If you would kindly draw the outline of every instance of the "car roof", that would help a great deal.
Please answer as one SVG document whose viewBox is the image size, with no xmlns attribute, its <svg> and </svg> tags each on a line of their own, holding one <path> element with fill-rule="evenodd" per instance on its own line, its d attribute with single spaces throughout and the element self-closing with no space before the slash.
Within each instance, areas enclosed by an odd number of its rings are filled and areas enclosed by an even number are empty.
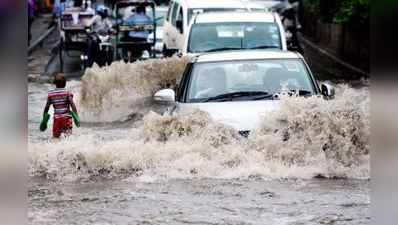
<svg viewBox="0 0 398 225">
<path fill-rule="evenodd" d="M 247 12 L 214 12 L 198 14 L 198 15 L 195 20 L 195 23 L 207 23 L 228 22 L 271 22 L 269 23 L 275 22 L 275 18 L 273 13 L 267 12 L 249 12 L 245 11 Z"/>
<path fill-rule="evenodd" d="M 199 55 L 195 56 L 192 60 L 194 62 L 212 62 L 222 61 L 245 60 L 269 59 L 301 59 L 302 57 L 301 55 L 295 52 L 278 50 L 234 50 L 232 51 L 226 51 L 210 53 L 206 53 Z"/>
<path fill-rule="evenodd" d="M 202 9 L 209 8 L 246 8 L 248 7 L 258 9 L 264 9 L 264 7 L 260 4 L 256 4 L 249 1 L 239 0 L 181 0 L 187 4 L 188 8 L 204 8 Z"/>
</svg>

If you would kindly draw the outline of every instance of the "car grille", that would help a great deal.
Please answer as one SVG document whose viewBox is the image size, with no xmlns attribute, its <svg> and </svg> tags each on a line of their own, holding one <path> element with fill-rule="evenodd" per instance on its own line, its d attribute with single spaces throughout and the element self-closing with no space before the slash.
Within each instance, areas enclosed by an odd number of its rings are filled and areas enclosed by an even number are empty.
<svg viewBox="0 0 398 225">
<path fill-rule="evenodd" d="M 239 131 L 239 134 L 242 136 L 247 138 L 249 136 L 250 132 L 251 131 Z"/>
</svg>

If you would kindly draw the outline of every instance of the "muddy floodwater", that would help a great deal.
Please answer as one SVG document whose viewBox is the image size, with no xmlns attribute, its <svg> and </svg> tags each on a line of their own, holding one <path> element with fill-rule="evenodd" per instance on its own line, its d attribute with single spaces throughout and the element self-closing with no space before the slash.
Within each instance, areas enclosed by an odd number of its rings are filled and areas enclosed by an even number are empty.
<svg viewBox="0 0 398 225">
<path fill-rule="evenodd" d="M 269 115 L 257 131 L 246 138 L 239 136 L 234 131 L 211 120 L 206 114 L 199 112 L 173 117 L 166 117 L 156 113 L 163 107 L 154 105 L 145 96 L 141 96 L 130 87 L 119 93 L 109 92 L 113 85 L 111 80 L 92 79 L 99 83 L 93 84 L 96 89 L 87 90 L 84 81 L 73 81 L 68 83 L 68 88 L 73 91 L 82 118 L 82 128 L 74 129 L 72 137 L 55 140 L 50 139 L 52 123 L 46 132 L 39 132 L 38 127 L 50 84 L 29 83 L 29 172 L 28 213 L 29 223 L 38 225 L 51 224 L 129 224 L 133 225 L 144 224 L 251 224 L 300 225 L 323 224 L 370 224 L 369 136 L 368 91 L 344 86 L 339 87 L 339 94 L 334 101 L 324 102 L 321 98 L 282 100 L 280 112 Z M 108 110 L 94 113 L 94 109 L 105 105 Z M 96 102 L 99 104 L 87 106 L 87 102 Z M 114 81 L 120 91 L 120 82 Z M 103 70 L 95 74 L 107 73 Z M 123 69 L 119 66 L 121 76 Z"/>
<path fill-rule="evenodd" d="M 31 180 L 29 187 L 29 219 L 31 224 L 205 224 L 356 224 L 370 224 L 369 195 L 369 182 L 356 180 L 274 180 L 252 179 L 175 179 L 164 181 L 159 180 L 154 181 L 149 178 L 132 178 L 127 180 L 117 181 L 98 181 L 82 184 L 78 183 L 54 184 L 38 180 Z"/>
</svg>

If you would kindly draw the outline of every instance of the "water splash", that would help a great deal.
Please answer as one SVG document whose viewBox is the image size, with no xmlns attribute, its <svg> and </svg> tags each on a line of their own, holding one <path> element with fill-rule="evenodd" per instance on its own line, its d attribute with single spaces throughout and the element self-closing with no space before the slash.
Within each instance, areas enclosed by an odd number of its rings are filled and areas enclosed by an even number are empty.
<svg viewBox="0 0 398 225">
<path fill-rule="evenodd" d="M 140 126 L 133 128 L 121 138 L 106 138 L 107 134 L 96 134 L 82 133 L 57 142 L 29 143 L 29 170 L 31 176 L 46 176 L 51 179 L 74 179 L 101 176 L 115 177 L 136 175 L 141 176 L 172 178 L 208 177 L 213 178 L 247 178 L 252 177 L 275 178 L 310 178 L 318 175 L 327 177 L 369 178 L 369 141 L 370 135 L 369 114 L 369 92 L 367 88 L 358 90 L 343 85 L 338 88 L 339 95 L 334 100 L 326 101 L 321 98 L 282 98 L 280 109 L 267 115 L 258 130 L 253 131 L 249 138 L 243 138 L 234 130 L 214 121 L 204 112 L 195 110 L 176 116 L 162 116 L 153 112 L 146 114 Z"/>
<path fill-rule="evenodd" d="M 173 88 L 179 81 L 188 60 L 188 58 L 171 57 L 162 59 L 151 59 L 143 61 L 138 61 L 134 63 L 114 62 L 111 66 L 100 68 L 96 66 L 90 69 L 87 69 L 85 74 L 82 79 L 82 83 L 79 102 L 79 106 L 81 109 L 84 121 L 96 121 L 107 122 L 119 120 L 131 113 L 138 112 L 142 109 L 146 109 L 150 102 L 147 97 L 153 95 L 155 91 L 165 87 Z"/>
<path fill-rule="evenodd" d="M 262 152 L 265 161 L 276 161 L 287 166 L 297 166 L 301 167 L 314 166 L 314 172 L 329 177 L 355 177 L 365 178 L 369 176 L 370 127 L 369 90 L 365 88 L 361 90 L 354 89 L 342 84 L 338 89 L 339 95 L 333 101 L 326 101 L 321 98 L 313 97 L 308 99 L 302 98 L 283 98 L 280 110 L 272 112 L 263 119 L 262 125 L 250 138 L 252 142 L 252 148 Z"/>
</svg>

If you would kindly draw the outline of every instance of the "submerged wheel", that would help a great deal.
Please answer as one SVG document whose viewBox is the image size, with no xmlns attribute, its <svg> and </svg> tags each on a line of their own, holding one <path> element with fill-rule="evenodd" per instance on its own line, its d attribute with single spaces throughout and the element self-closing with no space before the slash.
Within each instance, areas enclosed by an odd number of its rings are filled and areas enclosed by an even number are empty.
<svg viewBox="0 0 398 225">
<path fill-rule="evenodd" d="M 173 52 L 174 54 L 173 50 L 168 49 L 166 45 L 163 45 L 163 48 L 162 53 L 164 57 L 169 57 L 173 56 Z"/>
</svg>

